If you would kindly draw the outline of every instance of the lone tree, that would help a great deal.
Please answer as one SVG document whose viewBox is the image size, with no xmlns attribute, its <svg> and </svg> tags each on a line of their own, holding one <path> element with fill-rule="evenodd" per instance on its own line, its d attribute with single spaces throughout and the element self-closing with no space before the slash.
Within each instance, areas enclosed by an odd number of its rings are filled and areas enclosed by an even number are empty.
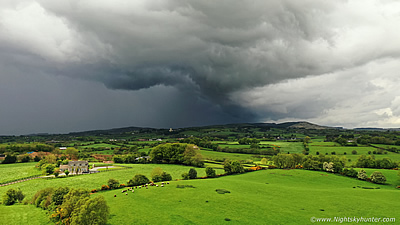
<svg viewBox="0 0 400 225">
<path fill-rule="evenodd" d="M 386 182 L 386 178 L 381 172 L 377 171 L 376 171 L 372 173 L 370 177 L 372 182 L 380 184 L 384 184 Z"/>
</svg>

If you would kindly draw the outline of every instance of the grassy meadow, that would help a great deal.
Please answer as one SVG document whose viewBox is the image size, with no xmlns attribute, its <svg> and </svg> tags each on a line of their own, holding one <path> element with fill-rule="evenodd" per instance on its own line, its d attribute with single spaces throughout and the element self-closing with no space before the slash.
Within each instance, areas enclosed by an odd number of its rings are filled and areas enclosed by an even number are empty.
<svg viewBox="0 0 400 225">
<path fill-rule="evenodd" d="M 38 163 L 32 162 L 30 163 L 26 163 L 6 164 L 0 164 L 0 183 L 9 181 L 21 178 L 23 178 L 35 175 L 41 175 L 41 171 L 37 170 L 34 166 Z"/>
<path fill-rule="evenodd" d="M 309 224 L 310 217 L 343 217 L 348 216 L 355 217 L 397 217 L 399 203 L 396 198 L 400 191 L 393 189 L 393 184 L 379 185 L 341 176 L 325 173 L 301 170 L 265 170 L 239 175 L 228 176 L 214 179 L 175 181 L 163 188 L 135 189 L 135 193 L 122 194 L 120 190 L 97 193 L 104 196 L 111 208 L 110 224 L 226 224 L 228 219 L 230 224 Z M 225 189 L 231 193 L 218 194 L 215 189 Z M 177 185 L 193 187 L 177 188 Z M 381 189 L 365 189 L 361 187 L 369 187 Z M 396 182 L 389 179 L 388 182 Z"/>
<path fill-rule="evenodd" d="M 110 216 L 108 224 L 224 224 L 228 223 L 233 224 L 309 224 L 310 217 L 396 217 L 398 213 L 398 197 L 400 190 L 393 188 L 400 184 L 396 170 L 377 170 L 383 172 L 387 178 L 387 184 L 381 185 L 333 174 L 318 171 L 296 170 L 283 170 L 273 169 L 209 179 L 183 180 L 173 181 L 164 187 L 151 187 L 147 189 L 135 189 L 135 193 L 128 192 L 128 195 L 121 193 L 121 189 L 100 192 L 93 195 L 104 195 L 110 208 Z M 6 187 L 0 187 L 1 197 L 8 188 L 20 188 L 30 200 L 35 192 L 46 187 L 57 187 L 61 186 L 80 187 L 91 189 L 98 188 L 110 178 L 115 178 L 123 184 L 137 173 L 141 173 L 150 176 L 151 170 L 155 167 L 159 167 L 172 174 L 173 179 L 180 178 L 180 173 L 187 172 L 190 167 L 174 165 L 134 164 L 130 169 L 64 178 L 34 180 L 16 184 Z M 0 221 L 11 221 L 6 224 L 46 224 L 47 219 L 46 212 L 29 205 L 18 204 L 13 206 L 0 206 L 0 212 L 7 212 Z M 216 193 L 216 189 L 223 189 L 231 192 L 223 194 Z M 199 177 L 204 175 L 204 169 L 197 169 Z M 366 169 L 368 176 L 377 169 Z M 35 217 L 30 223 L 25 223 L 30 217 Z M 378 188 L 380 189 L 365 189 L 361 187 Z M 185 187 L 177 189 L 177 184 Z"/>
</svg>

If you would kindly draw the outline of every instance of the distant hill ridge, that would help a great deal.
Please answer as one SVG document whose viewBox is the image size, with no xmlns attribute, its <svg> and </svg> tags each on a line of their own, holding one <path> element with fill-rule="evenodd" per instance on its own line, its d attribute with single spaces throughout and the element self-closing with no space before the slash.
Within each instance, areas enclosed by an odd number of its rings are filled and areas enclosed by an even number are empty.
<svg viewBox="0 0 400 225">
<path fill-rule="evenodd" d="M 172 129 L 177 129 L 182 130 L 182 129 L 205 128 L 212 128 L 231 127 L 231 128 L 235 127 L 239 128 L 252 127 L 259 127 L 266 128 L 264 127 L 273 128 L 286 128 L 309 129 L 315 129 L 319 130 L 326 129 L 341 129 L 343 128 L 323 126 L 315 124 L 305 121 L 298 121 L 300 122 L 295 122 L 273 123 L 240 123 L 236 124 L 214 125 L 202 126 L 196 127 L 174 128 Z M 149 131 L 160 130 L 164 130 L 166 131 L 170 129 L 161 128 L 137 127 L 125 127 L 121 128 L 117 128 L 101 130 L 96 130 L 77 132 L 72 132 L 68 134 L 73 135 L 87 135 L 116 134 L 139 131 L 143 132 L 145 130 Z"/>
</svg>

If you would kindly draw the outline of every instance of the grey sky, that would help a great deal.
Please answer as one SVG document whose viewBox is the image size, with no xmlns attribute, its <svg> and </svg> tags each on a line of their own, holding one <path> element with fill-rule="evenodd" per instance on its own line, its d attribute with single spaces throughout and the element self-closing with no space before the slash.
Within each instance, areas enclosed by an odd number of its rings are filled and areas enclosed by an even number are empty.
<svg viewBox="0 0 400 225">
<path fill-rule="evenodd" d="M 172 127 L 193 126 L 222 123 L 306 120 L 323 125 L 351 127 L 371 126 L 388 127 L 400 127 L 399 69 L 400 45 L 400 2 L 387 0 L 329 1 L 309 0 L 303 1 L 291 0 L 211 1 L 123 1 L 78 0 L 62 1 L 45 0 L 27 1 L 8 0 L 0 2 L 0 134 L 21 134 L 41 132 L 53 133 L 129 126 Z"/>
</svg>

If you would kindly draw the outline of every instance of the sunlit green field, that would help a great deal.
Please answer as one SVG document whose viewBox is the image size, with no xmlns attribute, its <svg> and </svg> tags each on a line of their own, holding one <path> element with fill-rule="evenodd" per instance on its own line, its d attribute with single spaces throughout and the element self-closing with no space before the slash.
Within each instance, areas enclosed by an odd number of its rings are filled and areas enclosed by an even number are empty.
<svg viewBox="0 0 400 225">
<path fill-rule="evenodd" d="M 267 170 L 238 175 L 228 176 L 214 179 L 179 181 L 175 181 L 163 188 L 152 187 L 148 189 L 135 190 L 135 193 L 122 194 L 119 190 L 98 193 L 105 197 L 111 208 L 110 224 L 240 224 L 310 224 L 311 217 L 381 217 L 398 217 L 398 196 L 400 191 L 395 189 L 393 183 L 396 182 L 392 178 L 388 179 L 389 185 L 379 185 L 337 175 L 303 170 Z M 224 189 L 231 192 L 224 194 L 218 194 L 215 189 Z M 190 185 L 194 187 L 178 188 L 177 185 Z M 381 189 L 363 189 L 363 187 L 379 188 Z"/>
<path fill-rule="evenodd" d="M 135 193 L 122 194 L 120 190 L 105 191 L 94 194 L 104 196 L 110 208 L 109 224 L 256 224 L 309 224 L 310 217 L 398 217 L 398 197 L 400 191 L 394 188 L 400 184 L 396 170 L 380 170 L 387 176 L 387 185 L 379 185 L 355 179 L 324 172 L 301 170 L 283 170 L 273 169 L 253 172 L 210 179 L 186 180 L 172 181 L 164 187 L 151 187 L 147 189 L 135 189 Z M 106 183 L 109 178 L 115 178 L 123 182 L 129 180 L 135 173 L 142 173 L 149 176 L 153 167 L 158 166 L 171 173 L 174 177 L 191 167 L 172 165 L 148 165 L 130 165 L 136 168 L 131 169 L 66 178 L 43 180 L 39 181 L 35 180 L 13 185 L 13 188 L 20 188 L 30 199 L 36 191 L 49 186 L 56 187 L 60 186 L 81 187 L 90 189 L 97 188 Z M 14 221 L 8 224 L 46 224 L 45 212 L 30 206 L 16 205 L 14 206 L 0 206 L 0 212 L 6 212 L 13 215 L 1 215 L 8 221 Z M 222 194 L 216 193 L 216 189 L 225 189 L 231 193 Z M 0 187 L 1 196 L 10 187 Z M 27 219 L 32 216 L 36 217 L 31 223 L 26 223 Z M 197 169 L 199 176 L 204 175 L 204 170 Z M 367 168 L 367 175 L 377 170 Z M 380 189 L 365 189 L 361 187 L 378 188 Z M 177 185 L 187 186 L 184 188 L 177 188 Z"/>
<path fill-rule="evenodd" d="M 0 196 L 3 196 L 7 189 L 11 188 L 20 188 L 27 197 L 31 198 L 36 191 L 48 187 L 57 187 L 61 186 L 80 187 L 91 189 L 100 188 L 102 184 L 106 184 L 109 178 L 115 178 L 122 184 L 126 184 L 134 175 L 139 174 L 146 175 L 149 179 L 153 168 L 158 167 L 162 168 L 164 172 L 170 173 L 173 180 L 182 178 L 182 173 L 187 172 L 194 167 L 168 164 L 121 164 L 121 165 L 133 167 L 132 168 L 119 170 L 85 175 L 73 176 L 65 178 L 56 178 L 32 180 L 15 184 L 8 186 L 0 187 Z M 205 172 L 205 168 L 195 168 L 199 177 L 206 176 Z M 219 174 L 224 173 L 222 169 L 215 171 Z"/>
<path fill-rule="evenodd" d="M 236 160 L 251 160 L 258 161 L 260 160 L 258 156 L 257 155 L 247 154 L 233 153 L 229 153 L 213 151 L 201 150 L 201 153 L 204 159 L 217 160 L 224 161 L 225 159 Z"/>
<path fill-rule="evenodd" d="M 280 146 L 279 147 L 278 149 L 282 152 L 280 153 L 289 153 L 287 152 L 294 153 L 302 153 L 303 149 L 304 151 L 303 143 L 301 142 L 290 142 L 278 141 L 274 142 L 268 141 L 261 141 L 260 144 L 264 144 Z"/>
<path fill-rule="evenodd" d="M 37 208 L 32 205 L 26 205 L 19 204 L 11 206 L 4 206 L 0 205 L 0 225 L 19 225 L 23 224 L 36 225 L 53 224 L 49 221 L 48 216 L 44 210 Z"/>
<path fill-rule="evenodd" d="M 41 175 L 41 171 L 37 170 L 35 167 L 36 163 L 32 162 L 33 163 L 25 163 L 5 164 L 0 164 L 0 182 L 4 182 L 27 177 L 35 175 Z"/>
</svg>

